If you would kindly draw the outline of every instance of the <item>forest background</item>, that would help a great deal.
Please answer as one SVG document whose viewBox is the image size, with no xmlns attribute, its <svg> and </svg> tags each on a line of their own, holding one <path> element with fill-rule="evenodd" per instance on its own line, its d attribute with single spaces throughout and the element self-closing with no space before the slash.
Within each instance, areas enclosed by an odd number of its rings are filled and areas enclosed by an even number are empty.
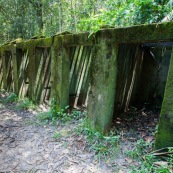
<svg viewBox="0 0 173 173">
<path fill-rule="evenodd" d="M 172 21 L 173 17 L 173 0 L 0 0 L 0 43 L 7 42 L 17 38 L 27 39 L 37 35 L 51 36 L 59 32 L 65 31 L 69 31 L 74 33 L 84 31 L 94 32 L 105 26 L 110 27 L 124 27 L 134 25 L 156 23 L 164 22 L 168 21 Z"/>
</svg>

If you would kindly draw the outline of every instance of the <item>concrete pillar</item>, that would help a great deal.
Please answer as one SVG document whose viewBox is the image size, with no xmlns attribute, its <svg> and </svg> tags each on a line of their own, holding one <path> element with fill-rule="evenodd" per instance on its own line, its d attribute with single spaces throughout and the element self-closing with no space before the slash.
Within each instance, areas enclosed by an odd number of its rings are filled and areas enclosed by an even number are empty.
<svg viewBox="0 0 173 173">
<path fill-rule="evenodd" d="M 90 122 L 92 128 L 99 131 L 104 132 L 108 131 L 110 129 L 112 121 L 114 106 L 115 91 L 116 87 L 117 71 L 117 61 L 118 45 L 114 43 L 110 42 L 113 37 L 111 33 L 107 33 L 103 31 L 97 36 L 96 40 L 96 44 L 95 44 L 93 49 L 94 49 L 91 65 L 91 89 L 89 94 L 88 107 L 88 115 Z"/>
<path fill-rule="evenodd" d="M 173 48 L 172 50 L 170 64 L 168 74 L 165 90 L 163 103 L 162 104 L 161 112 L 158 129 L 156 133 L 155 149 L 158 149 L 166 147 L 172 147 L 173 145 Z"/>
<path fill-rule="evenodd" d="M 3 89 L 7 90 L 7 85 L 6 72 L 7 71 L 6 68 L 6 63 L 5 52 L 3 51 L 1 51 L 2 64 L 3 78 Z"/>
<path fill-rule="evenodd" d="M 12 44 L 11 45 L 11 52 L 12 56 L 13 70 L 13 77 L 14 87 L 14 91 L 12 91 L 18 95 L 19 93 L 19 89 L 18 82 L 19 84 L 18 80 L 19 81 L 18 77 L 19 69 L 17 66 L 17 62 L 16 49 L 16 45 Z M 22 57 L 17 57 L 20 58 Z"/>
<path fill-rule="evenodd" d="M 35 102 L 34 88 L 35 82 L 35 47 L 32 42 L 30 43 L 31 45 L 32 46 L 28 47 L 28 51 L 27 49 L 28 53 L 29 60 L 28 69 L 29 85 L 29 98 L 33 101 Z"/>
<path fill-rule="evenodd" d="M 69 81 L 70 65 L 69 48 L 63 46 L 62 43 L 62 37 L 56 37 L 53 45 L 51 48 L 51 99 L 55 99 L 54 100 L 56 104 L 56 110 L 59 111 L 62 109 L 64 109 L 68 104 L 69 106 Z"/>
</svg>

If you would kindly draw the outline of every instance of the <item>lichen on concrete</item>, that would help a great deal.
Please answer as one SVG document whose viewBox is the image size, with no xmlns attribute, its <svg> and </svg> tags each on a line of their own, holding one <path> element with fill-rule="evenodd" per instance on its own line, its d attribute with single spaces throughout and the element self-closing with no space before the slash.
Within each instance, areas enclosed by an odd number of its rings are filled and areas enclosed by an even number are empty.
<svg viewBox="0 0 173 173">
<path fill-rule="evenodd" d="M 115 90 L 116 82 L 117 66 L 116 68 L 117 62 L 117 56 L 118 46 L 115 44 L 111 44 L 107 43 L 108 38 L 107 40 L 104 34 L 102 37 L 97 37 L 97 42 L 98 44 L 94 46 L 94 50 L 93 55 L 91 69 L 91 90 L 89 95 L 88 108 L 88 116 L 90 120 L 92 128 L 100 131 L 105 132 L 109 130 L 112 122 L 113 112 L 114 106 L 114 102 Z"/>
<path fill-rule="evenodd" d="M 162 106 L 161 112 L 158 129 L 156 134 L 155 149 L 157 149 L 165 147 L 172 147 L 173 145 L 173 49 L 172 51 L 171 59 L 170 63 L 167 80 L 165 90 L 164 98 Z"/>
</svg>

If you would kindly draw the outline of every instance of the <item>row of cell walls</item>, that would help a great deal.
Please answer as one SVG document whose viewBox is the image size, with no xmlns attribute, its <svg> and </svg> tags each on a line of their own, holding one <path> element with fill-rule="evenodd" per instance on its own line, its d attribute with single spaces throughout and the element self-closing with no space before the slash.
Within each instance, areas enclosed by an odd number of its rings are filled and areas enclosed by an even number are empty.
<svg viewBox="0 0 173 173">
<path fill-rule="evenodd" d="M 35 50 L 35 78 L 34 91 L 35 101 L 40 103 L 49 104 L 51 89 L 50 76 L 51 78 L 51 70 L 50 66 L 51 62 L 51 56 L 50 47 L 43 47 L 45 48 L 40 47 L 36 47 Z"/>
<path fill-rule="evenodd" d="M 138 44 L 120 44 L 119 47 L 117 61 L 117 74 L 116 91 L 115 98 L 114 113 L 114 117 L 118 116 L 130 107 L 131 103 L 132 104 L 139 86 L 139 80 L 141 75 L 141 71 L 143 62 L 143 48 Z"/>
<path fill-rule="evenodd" d="M 19 93 L 18 94 L 19 98 L 21 98 L 28 97 L 29 93 L 28 94 L 29 90 L 29 76 L 28 78 L 29 74 L 28 75 L 29 71 L 28 65 L 29 67 L 29 62 L 28 51 L 16 48 L 17 61 L 17 65 L 18 84 Z"/>
<path fill-rule="evenodd" d="M 88 96 L 90 85 L 89 86 L 90 76 L 90 69 L 92 53 L 92 47 L 90 46 L 75 46 L 77 47 L 72 47 L 70 51 L 71 62 L 70 69 L 69 83 L 70 85 L 70 92 L 69 103 L 70 107 L 75 107 L 82 106 L 86 107 L 87 105 Z"/>
<path fill-rule="evenodd" d="M 146 47 L 148 46 L 144 47 L 144 58 L 142 71 L 140 83 L 139 90 L 136 97 L 136 104 L 142 104 L 140 105 L 147 104 L 152 105 L 160 107 L 162 103 L 164 95 L 164 93 L 167 77 L 169 66 L 171 56 L 171 52 L 172 48 L 163 46 L 157 47 Z"/>
<path fill-rule="evenodd" d="M 3 87 L 3 70 L 2 59 L 1 52 L 0 55 L 0 89 L 4 88 Z"/>
<path fill-rule="evenodd" d="M 5 75 L 4 78 L 5 76 L 6 85 L 4 89 L 9 92 L 13 92 L 14 90 L 14 85 L 13 70 L 13 64 L 11 51 L 5 51 L 4 54 L 5 58 L 4 56 L 5 64 L 4 63 L 5 67 L 5 73 L 7 73 L 3 75 Z"/>
</svg>

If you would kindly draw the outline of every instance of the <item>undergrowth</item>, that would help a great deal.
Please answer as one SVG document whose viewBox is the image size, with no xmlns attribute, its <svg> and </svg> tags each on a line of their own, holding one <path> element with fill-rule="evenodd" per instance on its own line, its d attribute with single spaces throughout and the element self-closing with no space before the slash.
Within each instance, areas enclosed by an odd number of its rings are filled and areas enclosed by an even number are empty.
<svg viewBox="0 0 173 173">
<path fill-rule="evenodd" d="M 55 125 L 57 125 L 57 121 L 58 122 L 64 123 L 69 122 L 73 120 L 77 120 L 81 118 L 83 115 L 84 117 L 84 113 L 81 113 L 83 112 L 77 110 L 73 110 L 69 112 L 68 107 L 68 105 L 65 109 L 61 109 L 61 111 L 57 111 L 56 113 L 56 111 L 51 109 L 47 112 L 43 112 L 39 113 L 39 118 L 40 122 L 44 123 L 42 124 L 47 124 L 49 123 Z"/>
<path fill-rule="evenodd" d="M 143 139 L 139 139 L 134 145 L 134 147 L 132 150 L 126 151 L 126 155 L 139 163 L 139 166 L 131 166 L 132 171 L 130 172 L 133 173 L 171 173 L 173 172 L 173 154 L 169 154 L 169 156 L 165 157 L 163 161 L 163 158 L 155 156 L 152 152 L 147 153 L 153 148 L 153 144 L 145 141 Z"/>
<path fill-rule="evenodd" d="M 81 120 L 79 124 L 75 129 L 75 131 L 77 135 L 81 135 L 82 134 L 87 141 L 87 150 L 95 153 L 95 155 L 100 161 L 100 159 L 115 158 L 119 149 L 119 145 L 120 137 L 121 136 L 117 135 L 112 131 L 107 134 L 104 134 L 100 132 L 94 130 L 90 127 L 90 123 L 88 119 L 86 118 L 82 120 Z"/>
<path fill-rule="evenodd" d="M 5 103 L 16 103 L 16 109 L 22 110 L 35 109 L 36 107 L 36 106 L 32 101 L 27 98 L 18 98 L 16 94 L 14 93 L 4 93 L 7 95 L 3 101 Z M 1 101 L 2 103 L 2 100 Z"/>
<path fill-rule="evenodd" d="M 75 121 L 75 127 L 72 133 L 83 138 L 81 139 L 87 142 L 85 144 L 85 149 L 90 152 L 94 153 L 96 158 L 100 161 L 100 159 L 113 159 L 117 157 L 117 154 L 120 148 L 120 137 L 116 131 L 116 133 L 112 131 L 110 133 L 106 134 L 93 130 L 90 126 L 90 122 L 85 116 L 86 112 L 82 112 L 78 110 L 73 110 L 69 111 L 69 107 L 68 106 L 60 111 L 56 111 L 54 104 L 51 104 L 50 109 L 48 112 L 39 113 L 39 120 L 42 125 L 47 124 L 51 124 L 55 125 L 62 124 Z M 153 143 L 146 142 L 141 137 L 137 142 L 132 144 L 133 146 L 131 150 L 126 151 L 124 156 L 132 159 L 133 161 L 138 163 L 138 166 L 133 166 L 133 163 L 129 165 L 131 173 L 172 173 L 173 171 L 172 164 L 173 166 L 173 154 L 169 154 L 169 156 L 163 158 L 157 157 L 151 153 L 150 153 L 153 148 Z M 16 102 L 17 104 L 17 108 L 26 110 L 27 109 L 32 109 L 36 106 L 27 98 L 22 99 L 18 99 L 18 98 L 14 93 L 10 93 L 3 101 L 7 103 L 11 103 Z M 56 140 L 60 141 L 63 135 L 59 132 L 56 131 L 52 137 Z"/>
<path fill-rule="evenodd" d="M 89 120 L 85 117 L 83 112 L 75 110 L 69 111 L 68 107 L 65 108 L 58 112 L 56 112 L 53 106 L 51 106 L 49 111 L 45 113 L 41 113 L 39 117 L 39 119 L 43 124 L 47 124 L 49 123 L 54 125 L 58 125 L 57 121 L 58 122 L 63 123 L 70 122 L 74 120 L 77 122 L 73 132 L 70 133 L 76 133 L 76 136 L 78 136 L 82 137 L 83 141 L 86 141 L 84 149 L 95 154 L 95 159 L 96 157 L 100 163 L 101 158 L 102 159 L 106 160 L 104 161 L 110 160 L 114 160 L 117 156 L 118 152 L 120 148 L 120 136 L 116 133 L 112 131 L 107 134 L 104 134 L 100 132 L 96 131 L 91 128 Z M 129 166 L 132 171 L 129 172 L 134 173 L 156 173 L 154 172 L 162 173 L 166 173 L 173 169 L 170 166 L 172 162 L 173 158 L 172 160 L 168 160 L 168 164 L 166 165 L 160 165 L 156 166 L 154 162 L 159 161 L 159 159 L 147 153 L 152 150 L 153 146 L 153 143 L 151 143 L 144 141 L 141 137 L 141 139 L 137 141 L 134 145 L 133 149 L 126 152 L 125 153 L 125 157 L 129 157 L 133 159 L 135 161 L 139 163 L 138 166 L 130 166 L 134 164 L 129 165 Z M 63 135 L 59 132 L 56 131 L 53 136 L 52 136 L 55 140 L 60 141 Z"/>
<path fill-rule="evenodd" d="M 61 109 L 61 111 L 56 111 L 56 109 L 52 103 L 48 112 L 40 113 L 39 115 L 39 119 L 42 124 L 48 124 L 58 125 L 60 121 L 61 124 L 74 121 L 74 120 L 77 121 L 76 126 L 73 132 L 70 133 L 74 132 L 76 136 L 83 136 L 83 140 L 86 140 L 85 149 L 86 149 L 91 152 L 94 152 L 96 157 L 100 160 L 102 158 L 107 159 L 105 158 L 111 157 L 115 157 L 117 153 L 118 149 L 118 145 L 119 143 L 120 137 L 116 135 L 115 134 L 114 132 L 110 132 L 110 133 L 105 135 L 100 132 L 93 130 L 90 126 L 89 120 L 85 117 L 86 112 L 82 112 L 78 110 L 74 110 L 70 111 L 68 105 L 65 109 Z M 62 136 L 60 132 L 55 132 L 53 136 L 54 139 L 59 140 L 60 140 Z"/>
<path fill-rule="evenodd" d="M 21 110 L 25 110 L 32 109 L 32 110 L 36 109 L 36 105 L 30 100 L 27 98 L 22 98 L 24 99 L 19 99 L 17 104 L 17 108 Z"/>
</svg>

